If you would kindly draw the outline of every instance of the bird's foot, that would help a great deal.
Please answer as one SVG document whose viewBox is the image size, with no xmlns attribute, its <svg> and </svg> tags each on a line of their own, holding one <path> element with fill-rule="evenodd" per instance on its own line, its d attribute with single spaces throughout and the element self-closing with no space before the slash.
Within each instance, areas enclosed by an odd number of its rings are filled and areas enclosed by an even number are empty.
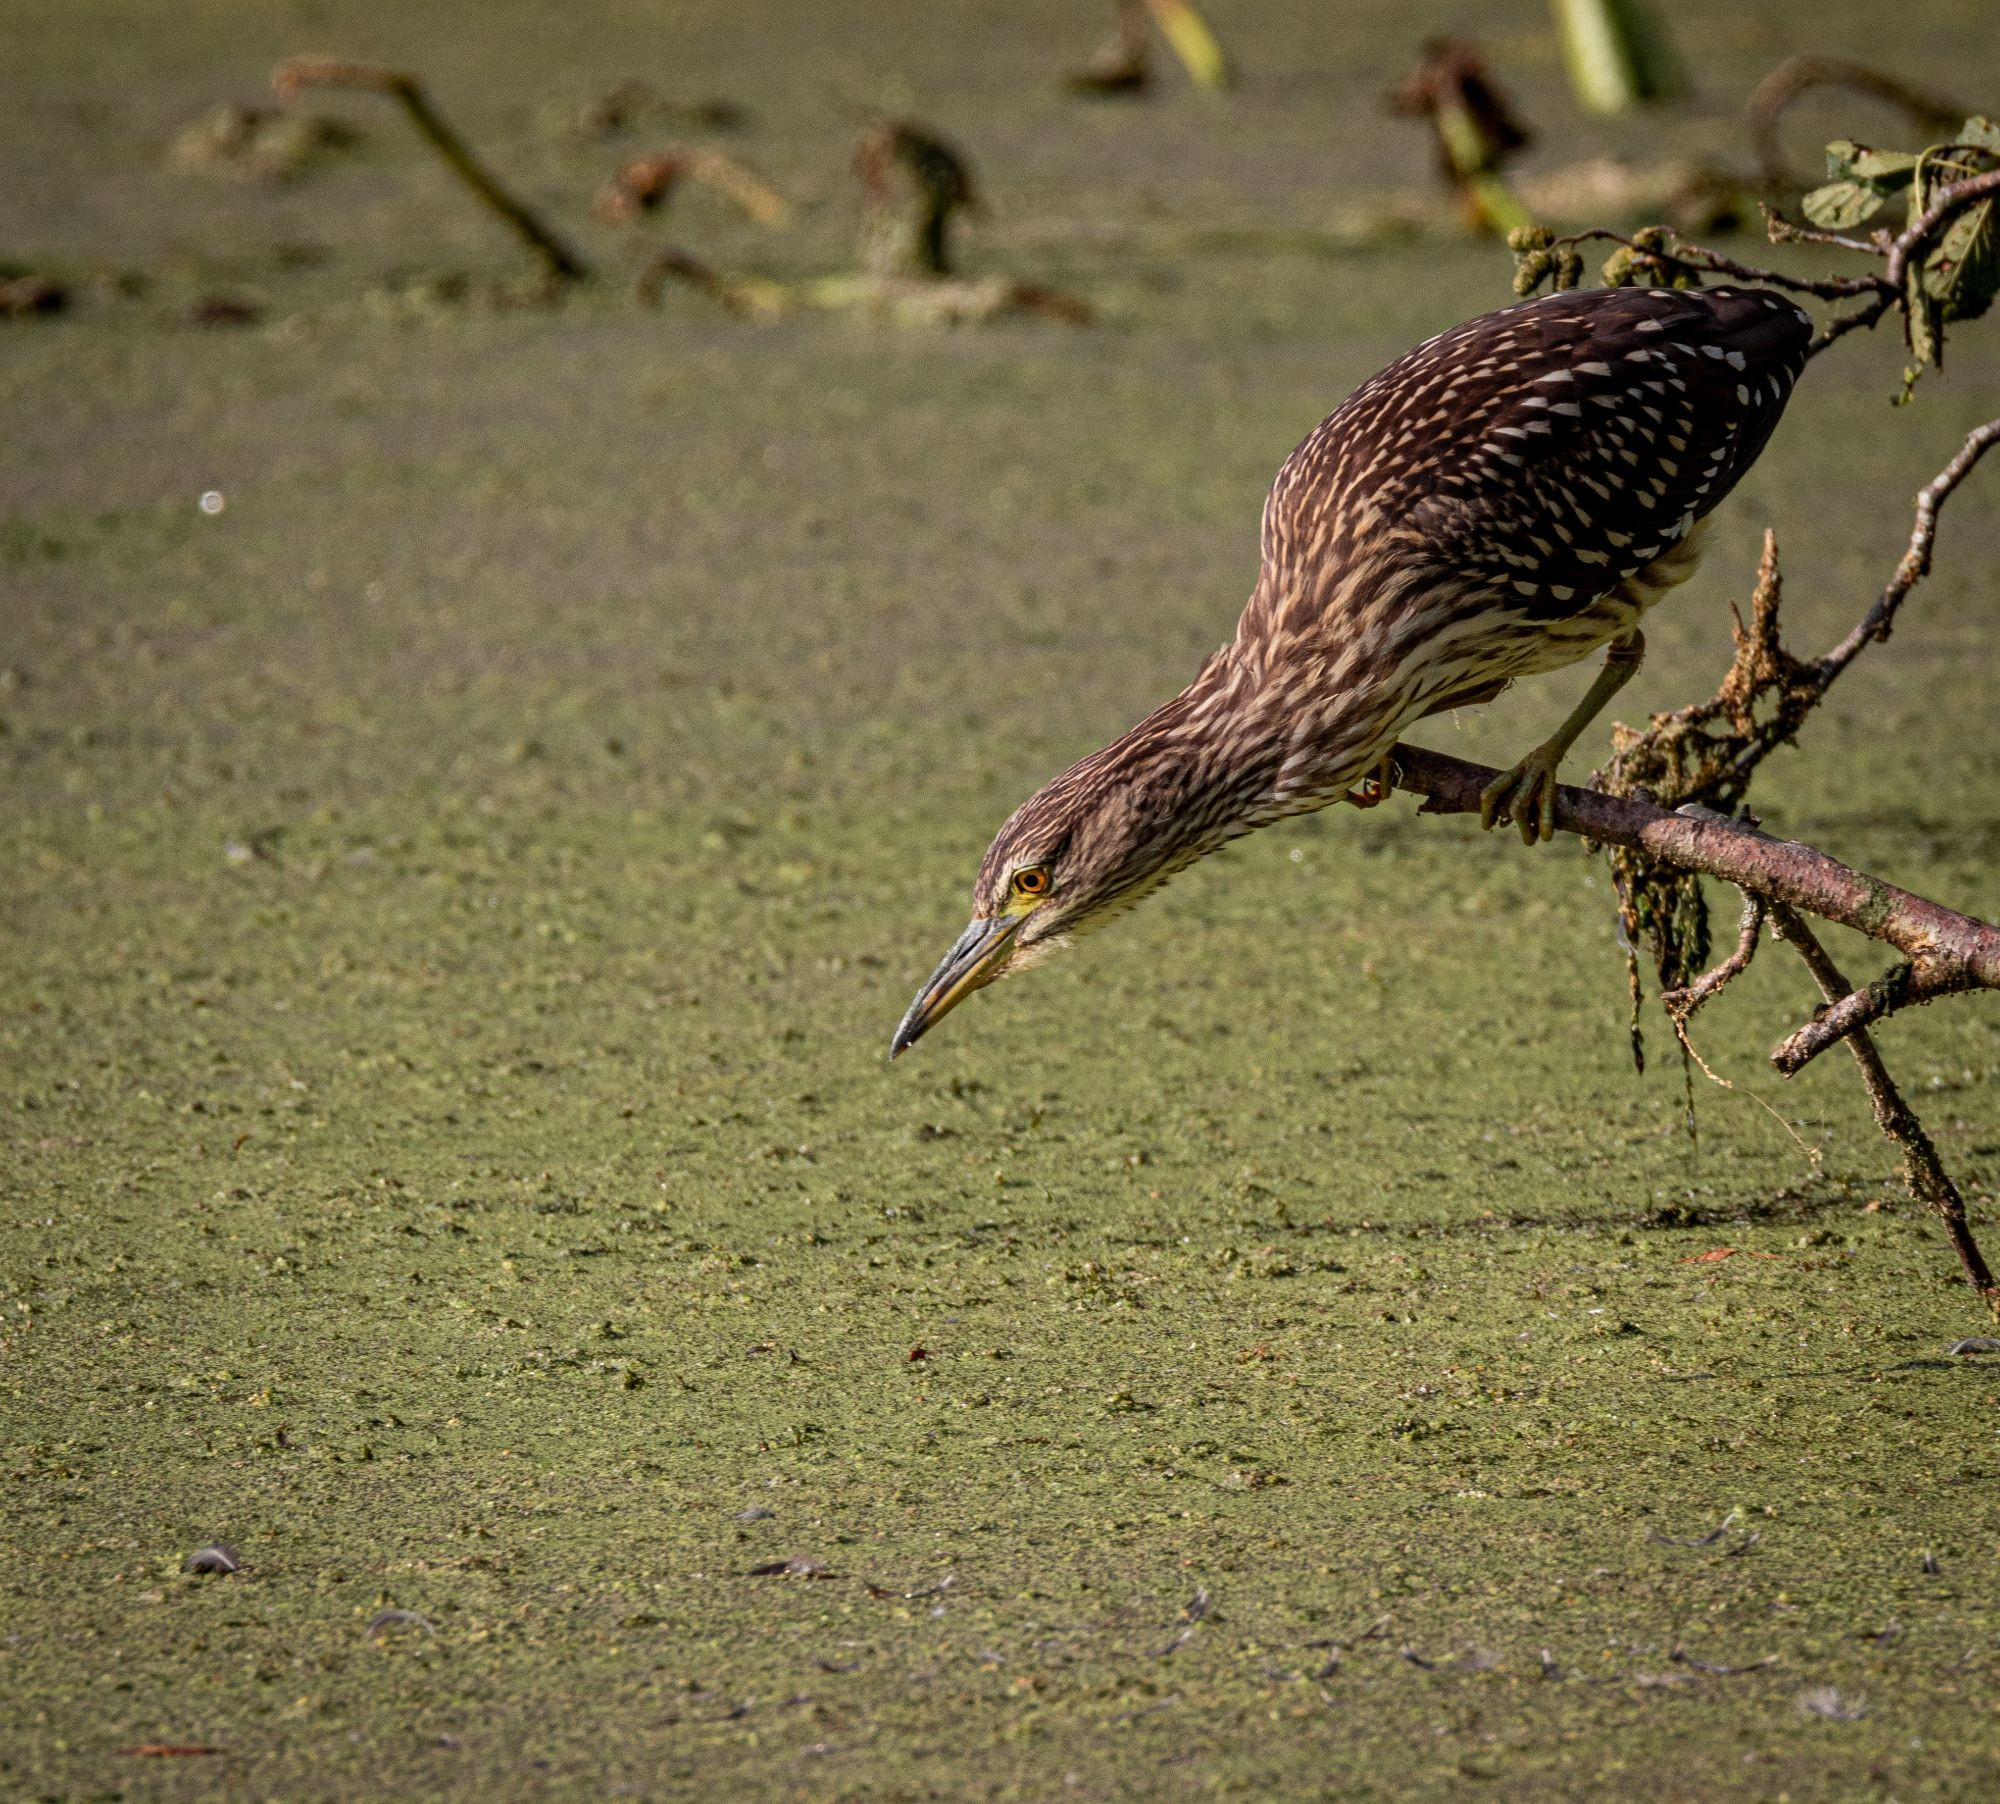
<svg viewBox="0 0 2000 1804">
<path fill-rule="evenodd" d="M 1358 808 L 1372 808 L 1387 800 L 1400 774 L 1400 769 L 1388 754 L 1384 754 L 1376 766 L 1363 780 L 1360 786 L 1345 793 L 1345 800 Z"/>
<path fill-rule="evenodd" d="M 1480 822 L 1486 831 L 1509 818 L 1519 827 L 1524 845 L 1553 839 L 1558 766 L 1567 747 L 1551 742 L 1541 745 L 1480 792 Z"/>
</svg>

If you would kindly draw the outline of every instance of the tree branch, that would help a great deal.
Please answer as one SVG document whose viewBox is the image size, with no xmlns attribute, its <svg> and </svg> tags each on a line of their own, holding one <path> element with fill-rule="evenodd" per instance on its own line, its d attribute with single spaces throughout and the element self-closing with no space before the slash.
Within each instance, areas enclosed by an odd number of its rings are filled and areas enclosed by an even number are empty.
<svg viewBox="0 0 2000 1804">
<path fill-rule="evenodd" d="M 1771 1055 L 1771 1061 L 1783 1075 L 1791 1076 L 1839 1040 L 1863 1034 L 1869 1024 L 1901 1009 L 1980 986 L 1963 968 L 1920 967 L 1905 961 L 1860 990 L 1845 990 L 1811 1021 L 1780 1044 Z"/>
<path fill-rule="evenodd" d="M 1934 987 L 1949 974 L 1962 977 L 1956 988 L 2000 988 L 2000 928 L 1853 869 L 1808 844 L 1778 839 L 1704 809 L 1673 813 L 1643 801 L 1560 785 L 1556 791 L 1555 826 L 1595 842 L 1629 847 L 1678 868 L 1714 877 L 1803 912 L 1853 929 L 1900 950 Z M 1500 774 L 1489 767 L 1401 743 L 1391 750 L 1397 787 L 1426 798 L 1421 813 L 1478 813 L 1481 793 Z"/>
<path fill-rule="evenodd" d="M 1660 999 L 1685 1044 L 1685 1024 L 1702 1006 L 1748 968 L 1755 954 L 1768 911 L 1768 905 L 1764 897 L 1752 891 L 1743 891 L 1743 907 L 1736 948 L 1724 961 L 1683 988 L 1665 992 Z"/>
<path fill-rule="evenodd" d="M 1861 620 L 1811 668 L 1801 713 L 1817 705 L 1828 689 L 1868 644 L 1889 638 L 1896 615 L 1907 596 L 1931 569 L 1941 506 L 2000 439 L 2000 418 L 1971 430 L 1959 451 L 1915 497 L 1913 526 L 1906 549 L 1884 590 Z M 1729 762 L 1732 780 L 1745 780 L 1777 745 L 1790 739 L 1770 732 L 1753 739 Z"/>
<path fill-rule="evenodd" d="M 1879 1127 L 1904 1151 L 1905 1181 L 1914 1197 L 1937 1213 L 1975 1291 L 2000 1310 L 2000 1290 L 1971 1232 L 1963 1197 L 1945 1169 L 1922 1124 L 1903 1099 L 1867 1029 L 1857 1021 L 1847 1032 L 1847 1041 L 1868 1090 Z M 1770 909 L 1774 931 L 1798 951 L 1831 1007 L 1821 1019 L 1829 1019 L 1862 992 L 1855 992 L 1798 912 L 1779 902 Z M 1773 1058 L 1783 1070 L 1783 1046 Z"/>
<path fill-rule="evenodd" d="M 1894 296 L 1902 295 L 1910 260 L 1926 248 L 1940 229 L 1971 205 L 2000 194 L 2000 170 L 1990 170 L 1940 189 L 1931 205 L 1888 245 L 1886 267 L 1880 280 Z"/>
<path fill-rule="evenodd" d="M 1970 431 L 1960 450 L 1915 497 L 1915 517 L 1908 546 L 1883 594 L 1860 623 L 1819 662 L 1819 686 L 1823 691 L 1870 640 L 1886 640 L 1891 632 L 1894 615 L 1909 592 L 1931 569 L 1940 507 L 1992 447 L 2000 441 L 2000 419 L 1994 419 Z"/>
</svg>

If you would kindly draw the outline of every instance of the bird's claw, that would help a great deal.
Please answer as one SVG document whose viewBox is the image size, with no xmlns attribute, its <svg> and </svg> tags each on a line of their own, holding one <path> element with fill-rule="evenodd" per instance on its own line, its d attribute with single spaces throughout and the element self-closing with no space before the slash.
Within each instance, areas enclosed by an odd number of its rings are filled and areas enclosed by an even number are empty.
<svg viewBox="0 0 2000 1804">
<path fill-rule="evenodd" d="M 1401 774 L 1400 768 L 1386 753 L 1357 788 L 1347 791 L 1344 799 L 1358 808 L 1372 808 L 1387 800 Z"/>
<path fill-rule="evenodd" d="M 1562 752 L 1546 745 L 1538 748 L 1480 792 L 1480 819 L 1482 828 L 1488 830 L 1510 818 L 1519 827 L 1524 845 L 1553 839 L 1558 765 Z"/>
</svg>

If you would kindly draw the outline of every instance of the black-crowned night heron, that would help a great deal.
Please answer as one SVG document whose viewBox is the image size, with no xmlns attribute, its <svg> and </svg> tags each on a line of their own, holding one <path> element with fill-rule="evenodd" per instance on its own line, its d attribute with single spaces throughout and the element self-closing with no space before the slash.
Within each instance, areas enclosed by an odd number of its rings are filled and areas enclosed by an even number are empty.
<svg viewBox="0 0 2000 1804">
<path fill-rule="evenodd" d="M 1557 765 L 1578 736 L 1640 664 L 1643 613 L 1694 570 L 1706 517 L 1754 461 L 1774 428 L 1807 355 L 1811 321 L 1789 298 L 1721 285 L 1700 291 L 1637 288 L 1560 292 L 1476 318 L 1421 344 L 1356 391 L 1283 464 L 1263 512 L 1261 573 L 1232 640 L 1207 661 L 1184 692 L 1025 801 L 995 836 L 976 879 L 973 921 L 910 1006 L 891 1043 L 899 1054 L 968 994 L 1114 918 L 1196 859 L 1256 827 L 1341 800 L 1378 801 L 1390 786 L 1385 753 L 1407 727 L 1431 714 L 1491 700 L 1517 678 L 1566 666 L 1609 644 L 1604 669 L 1559 731 L 1485 792 L 1482 824 L 1512 817 L 1528 841 L 1552 836 Z"/>
</svg>

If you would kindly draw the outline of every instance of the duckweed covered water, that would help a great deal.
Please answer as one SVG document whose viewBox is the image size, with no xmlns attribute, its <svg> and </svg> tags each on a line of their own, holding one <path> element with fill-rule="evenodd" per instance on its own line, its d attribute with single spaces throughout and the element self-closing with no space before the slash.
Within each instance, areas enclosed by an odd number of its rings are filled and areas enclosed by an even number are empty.
<svg viewBox="0 0 2000 1804">
<path fill-rule="evenodd" d="M 1105 937 L 970 1004 L 891 1069 L 888 1030 L 953 932 L 985 837 L 1022 794 L 1180 685 L 1248 592 L 1261 494 L 1283 453 L 1348 389 L 1416 337 L 1505 298 L 1506 258 L 1472 246 L 1326 258 L 1254 243 L 1170 255 L 1132 225 L 1300 219 L 1409 160 L 1368 109 L 1415 26 L 1374 8 L 1299 51 L 1299 8 L 1239 20 L 1215 3 L 1246 68 L 1298 71 L 1218 110 L 1187 94 L 1127 112 L 1057 98 L 1047 31 L 969 12 L 946 47 L 837 10 L 696 13 L 670 33 L 643 7 L 515 38 L 439 7 L 405 33 L 327 8 L 142 17 L 89 89 L 70 14 L 30 14 L 22 112 L 81 186 L 23 175 L 27 243 L 157 272 L 138 299 L 89 287 L 70 320 L 6 329 L 0 844 L 5 860 L 0 1373 L 8 1538 L 0 1641 L 0 1789 L 20 1798 L 507 1796 L 1069 1797 L 1985 1797 L 2000 1780 L 2000 1368 L 1944 1349 L 1985 1326 L 1836 1058 L 1781 1086 L 1761 1056 L 1811 999 L 1774 951 L 1704 1019 L 1697 1140 L 1663 1033 L 1635 1076 L 1606 879 L 1573 844 L 1535 850 L 1395 806 L 1283 825 L 1209 862 Z M 375 119 L 358 166 L 268 193 L 153 168 L 173 126 L 307 48 L 399 57 L 614 270 L 625 251 L 577 217 L 605 150 L 537 114 L 664 62 L 760 109 L 745 151 L 817 210 L 777 244 L 690 205 L 687 231 L 743 257 L 826 266 L 846 242 L 842 96 L 918 107 L 963 133 L 1004 206 L 972 254 L 1091 294 L 1102 325 L 887 338 L 816 318 L 750 331 L 684 298 L 640 312 L 608 281 L 559 311 L 396 313 L 359 299 L 400 260 L 505 270 L 508 249 Z M 2000 512 L 1982 478 L 1952 505 L 1938 575 L 1768 781 L 1766 823 L 1981 914 L 2000 912 L 1992 672 Z M 1991 407 L 2000 356 L 1968 331 L 1947 380 L 1898 415 L 1890 343 L 1816 370 L 1769 455 L 1722 513 L 1708 569 L 1660 615 L 1626 717 L 1712 687 L 1764 525 L 1780 531 L 1798 643 L 1828 641 L 1891 566 L 1911 489 Z M 1978 998 L 1900 1018 L 1883 1039 L 1994 1243 L 2000 1016 Z M 1516 756 L 1582 688 L 1575 672 L 1437 731 L 1468 756 Z M 1803 35 L 1715 8 L 1686 36 L 1720 95 Z M 1908 74 L 1957 83 L 1974 8 L 1917 9 Z M 1564 121 L 1551 42 L 1507 39 L 1534 111 Z M 185 324 L 184 300 L 226 284 L 267 309 L 240 332 Z M 1812 45 L 1865 49 L 1859 8 Z M 240 1573 L 181 1570 L 222 1541 Z"/>
</svg>

